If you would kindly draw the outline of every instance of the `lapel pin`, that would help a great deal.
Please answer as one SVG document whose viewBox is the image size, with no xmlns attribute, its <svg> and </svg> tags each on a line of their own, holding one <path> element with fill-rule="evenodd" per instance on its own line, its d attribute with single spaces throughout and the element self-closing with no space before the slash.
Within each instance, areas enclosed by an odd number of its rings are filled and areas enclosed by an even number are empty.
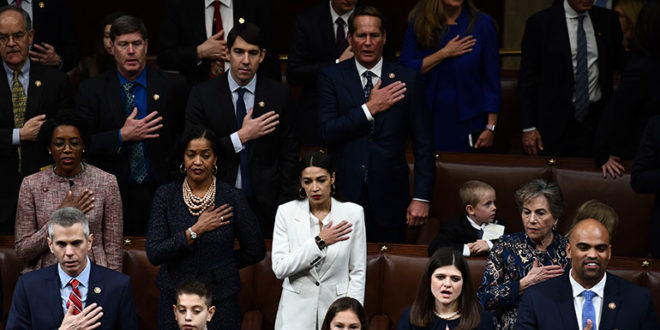
<svg viewBox="0 0 660 330">
<path fill-rule="evenodd" d="M 36 80 L 35 82 L 35 86 L 38 87 L 39 87 L 43 84 L 42 83 L 40 80 Z"/>
<path fill-rule="evenodd" d="M 608 308 L 612 310 L 614 310 L 616 308 L 616 304 L 614 302 L 610 302 L 608 305 Z"/>
<path fill-rule="evenodd" d="M 49 188 L 48 190 L 48 187 L 43 187 L 42 190 L 44 192 L 48 192 Z"/>
<path fill-rule="evenodd" d="M 154 94 L 153 97 L 154 101 L 158 101 L 160 98 L 159 94 Z"/>
<path fill-rule="evenodd" d="M 394 79 L 396 77 L 394 73 L 390 73 L 389 76 L 390 79 Z"/>
<path fill-rule="evenodd" d="M 43 9 L 45 7 L 45 3 L 43 2 L 39 2 L 38 4 L 39 8 Z"/>
<path fill-rule="evenodd" d="M 238 19 L 238 21 L 240 24 L 244 24 L 245 23 L 245 19 L 241 17 L 241 18 Z"/>
<path fill-rule="evenodd" d="M 96 288 L 95 286 L 94 291 L 96 294 L 100 294 L 101 292 L 101 288 L 97 287 Z"/>
<path fill-rule="evenodd" d="M 258 103 L 258 104 L 260 108 L 264 108 L 265 106 L 265 102 L 261 101 Z"/>
</svg>

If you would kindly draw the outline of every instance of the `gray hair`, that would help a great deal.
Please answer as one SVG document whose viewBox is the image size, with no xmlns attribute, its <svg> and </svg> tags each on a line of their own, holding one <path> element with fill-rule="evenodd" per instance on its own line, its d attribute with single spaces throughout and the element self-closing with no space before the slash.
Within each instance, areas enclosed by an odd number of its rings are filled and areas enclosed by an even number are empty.
<svg viewBox="0 0 660 330">
<path fill-rule="evenodd" d="M 19 13 L 22 15 L 24 23 L 24 27 L 27 32 L 29 32 L 32 28 L 32 23 L 31 19 L 29 15 L 26 11 L 21 8 L 17 7 L 13 5 L 7 5 L 0 8 L 0 15 L 7 11 L 14 11 Z"/>
<path fill-rule="evenodd" d="M 520 187 L 515 193 L 515 198 L 520 211 L 522 211 L 523 205 L 528 202 L 537 197 L 544 197 L 549 204 L 550 212 L 554 218 L 558 218 L 562 217 L 564 211 L 563 196 L 561 189 L 556 183 L 547 181 L 543 179 L 535 179 Z"/>
<path fill-rule="evenodd" d="M 52 241 L 54 237 L 53 229 L 54 225 L 58 225 L 64 227 L 70 227 L 77 223 L 82 224 L 84 235 L 86 239 L 89 239 L 90 233 L 88 221 L 86 217 L 83 212 L 76 208 L 72 207 L 67 207 L 60 209 L 53 212 L 48 223 L 48 231 L 49 237 Z"/>
</svg>

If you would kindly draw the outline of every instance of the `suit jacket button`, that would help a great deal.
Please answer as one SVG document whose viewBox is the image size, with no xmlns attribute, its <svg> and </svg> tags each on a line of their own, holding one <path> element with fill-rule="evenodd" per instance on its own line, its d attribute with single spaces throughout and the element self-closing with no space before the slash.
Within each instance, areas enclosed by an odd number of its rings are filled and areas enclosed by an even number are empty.
<svg viewBox="0 0 660 330">
<path fill-rule="evenodd" d="M 317 281 L 315 282 L 316 286 L 320 286 L 320 283 Z"/>
</svg>

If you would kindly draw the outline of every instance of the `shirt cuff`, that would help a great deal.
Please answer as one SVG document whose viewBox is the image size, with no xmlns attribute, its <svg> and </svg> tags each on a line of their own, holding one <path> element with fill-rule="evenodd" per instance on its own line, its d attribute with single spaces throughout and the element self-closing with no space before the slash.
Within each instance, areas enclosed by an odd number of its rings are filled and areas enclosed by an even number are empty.
<svg viewBox="0 0 660 330">
<path fill-rule="evenodd" d="M 14 128 L 12 131 L 12 144 L 15 145 L 19 145 L 21 144 L 20 137 L 20 128 Z"/>
<path fill-rule="evenodd" d="M 244 149 L 244 147 L 240 140 L 240 139 L 237 132 L 235 132 L 230 135 L 230 137 L 231 141 L 234 148 L 235 153 L 238 153 Z"/>
<path fill-rule="evenodd" d="M 533 131 L 537 129 L 536 127 L 528 127 L 530 128 L 525 128 L 521 131 L 524 132 L 529 132 Z"/>
<path fill-rule="evenodd" d="M 374 120 L 374 119 L 366 105 L 366 103 L 361 106 L 364 113 L 369 122 L 373 122 Z"/>
<path fill-rule="evenodd" d="M 412 198 L 412 200 L 423 202 L 427 203 L 431 203 L 429 202 L 431 201 L 423 199 L 419 198 Z"/>
<path fill-rule="evenodd" d="M 468 257 L 470 256 L 470 252 L 469 248 L 467 244 L 464 244 L 463 251 L 463 256 Z"/>
<path fill-rule="evenodd" d="M 493 244 L 491 240 L 486 240 L 484 241 L 488 244 L 489 250 L 492 250 Z"/>
</svg>

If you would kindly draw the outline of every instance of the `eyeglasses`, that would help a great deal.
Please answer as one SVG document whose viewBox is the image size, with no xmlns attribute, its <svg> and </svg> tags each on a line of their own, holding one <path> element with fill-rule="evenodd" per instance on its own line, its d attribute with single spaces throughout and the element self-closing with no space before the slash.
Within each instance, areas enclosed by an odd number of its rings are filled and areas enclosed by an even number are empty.
<svg viewBox="0 0 660 330">
<path fill-rule="evenodd" d="M 19 31 L 11 34 L 0 34 L 0 45 L 5 45 L 9 42 L 10 38 L 14 40 L 14 42 L 23 41 L 23 40 L 27 35 L 27 33 L 23 31 Z"/>
<path fill-rule="evenodd" d="M 134 49 L 140 49 L 144 46 L 145 42 L 142 40 L 136 40 L 131 42 L 125 41 L 115 42 L 115 46 L 121 50 L 125 50 L 130 46 L 128 45 L 132 45 Z"/>
<path fill-rule="evenodd" d="M 78 150 L 82 148 L 82 146 L 83 146 L 81 141 L 77 139 L 67 140 L 69 141 L 61 140 L 56 140 L 51 143 L 52 147 L 57 150 L 60 151 L 65 149 L 66 145 L 68 145 L 70 149 L 74 150 Z"/>
</svg>

